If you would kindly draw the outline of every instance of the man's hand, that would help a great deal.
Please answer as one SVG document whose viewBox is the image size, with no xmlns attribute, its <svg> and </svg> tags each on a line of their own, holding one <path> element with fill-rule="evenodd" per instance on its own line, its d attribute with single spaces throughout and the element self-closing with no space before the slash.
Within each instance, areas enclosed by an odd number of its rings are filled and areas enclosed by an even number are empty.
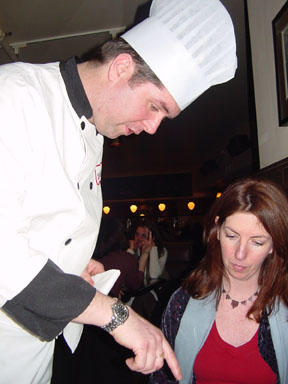
<svg viewBox="0 0 288 384">
<path fill-rule="evenodd" d="M 156 327 L 140 316 L 129 307 L 129 317 L 123 324 L 118 326 L 111 334 L 118 343 L 133 351 L 135 356 L 126 360 L 128 367 L 132 370 L 140 372 L 144 374 L 149 374 L 161 368 L 165 359 L 172 372 L 177 380 L 181 380 L 182 376 L 179 364 L 172 349 L 161 331 Z M 99 326 L 107 325 L 111 320 L 112 313 L 111 306 L 116 301 L 108 296 L 104 295 L 97 291 L 92 301 L 82 314 L 73 320 L 74 322 Z"/>
<path fill-rule="evenodd" d="M 129 307 L 129 318 L 121 325 L 111 332 L 111 334 L 118 343 L 130 349 L 134 352 L 135 356 L 126 360 L 126 364 L 131 370 L 140 372 L 144 374 L 149 374 L 160 369 L 163 365 L 165 359 L 173 374 L 177 380 L 181 380 L 182 376 L 180 368 L 173 351 L 163 334 L 159 329 L 137 314 Z"/>
<path fill-rule="evenodd" d="M 82 273 L 81 276 L 83 279 L 93 286 L 94 286 L 94 283 L 91 277 L 97 274 L 105 271 L 103 264 L 93 259 L 91 259 Z"/>
</svg>

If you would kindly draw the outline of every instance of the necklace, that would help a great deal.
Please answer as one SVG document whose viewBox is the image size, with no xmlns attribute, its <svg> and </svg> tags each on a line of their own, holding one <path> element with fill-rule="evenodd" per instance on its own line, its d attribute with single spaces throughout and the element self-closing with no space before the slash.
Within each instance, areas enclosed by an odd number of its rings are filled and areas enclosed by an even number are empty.
<svg viewBox="0 0 288 384">
<path fill-rule="evenodd" d="M 243 305 L 247 305 L 248 302 L 254 302 L 254 298 L 258 297 L 259 293 L 259 289 L 251 296 L 247 299 L 242 301 L 238 301 L 231 298 L 230 296 L 223 287 L 222 292 L 223 293 L 225 294 L 225 299 L 231 301 L 231 305 L 233 309 L 237 307 L 238 307 L 239 303 Z"/>
</svg>

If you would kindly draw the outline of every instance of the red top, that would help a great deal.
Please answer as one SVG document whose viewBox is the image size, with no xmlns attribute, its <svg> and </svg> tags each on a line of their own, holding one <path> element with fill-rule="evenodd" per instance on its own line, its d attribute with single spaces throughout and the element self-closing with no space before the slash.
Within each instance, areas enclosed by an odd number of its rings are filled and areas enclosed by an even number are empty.
<svg viewBox="0 0 288 384">
<path fill-rule="evenodd" d="M 196 358 L 194 366 L 194 372 L 196 376 L 196 380 L 197 384 L 255 384 L 276 384 L 276 376 L 270 367 L 261 356 L 257 345 L 258 335 L 258 330 L 249 342 L 239 347 L 235 347 L 223 341 L 218 332 L 215 322 L 205 343 Z"/>
</svg>

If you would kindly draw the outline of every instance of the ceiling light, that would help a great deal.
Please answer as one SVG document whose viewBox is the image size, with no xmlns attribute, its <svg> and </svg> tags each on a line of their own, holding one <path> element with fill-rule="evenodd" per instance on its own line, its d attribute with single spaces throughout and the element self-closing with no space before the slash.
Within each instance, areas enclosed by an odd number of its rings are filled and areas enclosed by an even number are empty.
<svg viewBox="0 0 288 384">
<path fill-rule="evenodd" d="M 195 207 L 195 203 L 191 201 L 187 203 L 188 209 L 192 211 Z"/>
<path fill-rule="evenodd" d="M 164 203 L 160 203 L 158 206 L 158 209 L 162 212 L 166 209 L 166 205 Z"/>
<path fill-rule="evenodd" d="M 138 208 L 137 205 L 131 205 L 130 207 L 130 211 L 133 213 L 135 213 L 136 212 Z"/>
</svg>

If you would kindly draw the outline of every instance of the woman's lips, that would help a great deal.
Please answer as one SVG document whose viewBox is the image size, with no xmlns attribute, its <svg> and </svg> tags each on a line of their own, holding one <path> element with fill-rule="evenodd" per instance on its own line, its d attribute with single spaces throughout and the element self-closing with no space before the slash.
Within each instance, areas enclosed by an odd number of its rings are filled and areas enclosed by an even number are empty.
<svg viewBox="0 0 288 384">
<path fill-rule="evenodd" d="M 235 271 L 239 272 L 243 272 L 246 268 L 247 267 L 236 264 L 232 263 L 232 267 Z"/>
</svg>

